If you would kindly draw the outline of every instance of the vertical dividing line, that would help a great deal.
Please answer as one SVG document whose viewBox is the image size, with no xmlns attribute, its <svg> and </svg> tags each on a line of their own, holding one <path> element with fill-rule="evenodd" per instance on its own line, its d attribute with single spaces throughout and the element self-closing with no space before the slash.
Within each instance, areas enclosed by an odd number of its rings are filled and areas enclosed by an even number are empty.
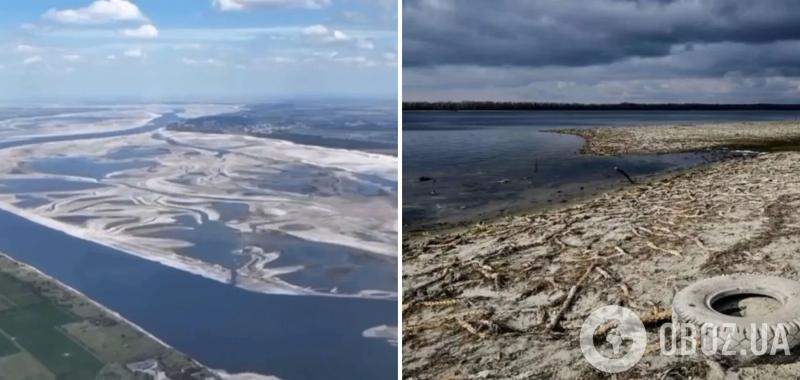
<svg viewBox="0 0 800 380">
<path fill-rule="evenodd" d="M 397 91 L 397 109 L 398 115 L 397 136 L 398 146 L 397 150 L 398 158 L 397 178 L 398 184 L 398 190 L 397 199 L 398 203 L 397 212 L 397 228 L 398 232 L 397 245 L 397 292 L 398 298 L 397 303 L 398 327 L 397 353 L 398 361 L 397 368 L 398 370 L 397 379 L 402 379 L 402 349 L 403 345 L 402 328 L 402 306 L 403 299 L 402 276 L 402 232 L 403 228 L 402 219 L 403 185 L 402 179 L 403 165 L 403 136 L 402 132 L 403 120 L 402 98 L 403 90 L 403 50 L 402 17 L 403 13 L 402 0 L 398 0 L 397 9 Z"/>
</svg>

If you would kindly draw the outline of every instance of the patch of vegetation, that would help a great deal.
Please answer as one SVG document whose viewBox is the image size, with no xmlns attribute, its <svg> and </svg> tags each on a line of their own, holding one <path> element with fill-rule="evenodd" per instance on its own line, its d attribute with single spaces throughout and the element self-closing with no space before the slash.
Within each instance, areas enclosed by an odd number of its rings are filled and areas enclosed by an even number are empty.
<svg viewBox="0 0 800 380">
<path fill-rule="evenodd" d="M 0 313 L 0 329 L 53 373 L 59 380 L 78 380 L 93 379 L 104 365 L 83 347 L 63 333 L 60 326 L 78 320 L 69 312 L 61 307 L 43 299 L 37 295 L 26 285 L 4 274 L 0 274 L 0 291 L 5 299 L 14 303 L 14 307 Z M 6 338 L 7 343 L 0 339 L 0 357 L 18 351 L 17 347 Z"/>
</svg>

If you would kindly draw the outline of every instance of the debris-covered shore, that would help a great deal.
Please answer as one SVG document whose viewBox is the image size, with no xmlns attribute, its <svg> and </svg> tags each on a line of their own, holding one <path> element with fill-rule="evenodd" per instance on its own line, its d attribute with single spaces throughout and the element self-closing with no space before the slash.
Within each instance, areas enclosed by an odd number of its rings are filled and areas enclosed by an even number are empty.
<svg viewBox="0 0 800 380">
<path fill-rule="evenodd" d="M 697 125 L 690 124 L 645 126 L 614 128 L 579 128 L 554 130 L 553 132 L 580 136 L 586 140 L 581 151 L 588 154 L 603 155 L 675 153 L 726 148 L 780 150 L 792 149 L 800 146 L 800 121 L 774 121 L 772 122 L 720 123 Z"/>
<path fill-rule="evenodd" d="M 559 209 L 511 217 L 435 234 L 417 233 L 403 237 L 403 376 L 408 379 L 455 378 L 604 378 L 608 376 L 591 368 L 582 356 L 577 340 L 582 322 L 593 309 L 610 304 L 623 305 L 639 313 L 649 330 L 649 344 L 643 361 L 616 378 L 722 378 L 726 375 L 741 378 L 781 378 L 800 375 L 800 363 L 753 365 L 741 368 L 726 368 L 698 357 L 668 357 L 658 354 L 657 326 L 670 320 L 670 304 L 676 291 L 699 279 L 722 273 L 755 272 L 773 274 L 798 280 L 800 241 L 800 152 L 785 151 L 733 158 L 618 189 Z M 787 145 L 800 136 L 800 124 L 772 122 L 681 127 L 641 127 L 567 130 L 587 138 L 584 152 L 598 154 L 659 153 L 726 147 Z"/>
</svg>

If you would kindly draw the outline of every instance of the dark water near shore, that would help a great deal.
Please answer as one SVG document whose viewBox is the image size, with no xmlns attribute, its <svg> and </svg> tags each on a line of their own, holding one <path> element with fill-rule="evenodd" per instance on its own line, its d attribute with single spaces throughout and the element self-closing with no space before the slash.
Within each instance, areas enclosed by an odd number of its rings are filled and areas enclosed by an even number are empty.
<svg viewBox="0 0 800 380">
<path fill-rule="evenodd" d="M 384 340 L 362 338 L 362 332 L 371 327 L 382 325 L 397 325 L 395 301 L 369 300 L 259 294 L 177 270 L 62 233 L 0 210 L 0 250 L 15 259 L 31 265 L 117 312 L 175 348 L 193 357 L 208 366 L 233 372 L 255 372 L 275 375 L 283 379 L 382 379 L 396 372 L 396 349 Z"/>
<path fill-rule="evenodd" d="M 583 111 L 575 112 L 553 111 L 528 112 L 404 112 L 403 123 L 403 224 L 413 228 L 439 223 L 459 222 L 556 204 L 579 196 L 589 196 L 627 180 L 613 168 L 618 166 L 634 177 L 651 175 L 704 163 L 714 158 L 706 153 L 602 157 L 582 155 L 578 152 L 584 141 L 580 137 L 544 132 L 551 129 L 614 126 L 737 121 L 792 120 L 800 119 L 800 111 Z"/>
</svg>

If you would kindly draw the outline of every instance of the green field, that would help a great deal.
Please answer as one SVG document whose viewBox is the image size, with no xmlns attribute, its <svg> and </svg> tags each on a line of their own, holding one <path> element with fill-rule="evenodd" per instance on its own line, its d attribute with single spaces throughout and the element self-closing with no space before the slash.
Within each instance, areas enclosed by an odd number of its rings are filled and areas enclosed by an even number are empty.
<svg viewBox="0 0 800 380">
<path fill-rule="evenodd" d="M 43 298 L 37 295 L 35 291 L 26 284 L 21 282 L 6 274 L 0 272 L 0 295 L 4 300 L 4 308 L 8 308 L 11 304 L 13 308 L 19 307 L 23 307 L 41 302 L 43 301 Z"/>
<path fill-rule="evenodd" d="M 60 380 L 81 380 L 94 379 L 102 367 L 102 363 L 83 347 L 64 334 L 60 327 L 65 324 L 79 320 L 65 309 L 39 296 L 28 285 L 0 272 L 0 293 L 6 304 L 10 302 L 15 305 L 0 312 L 0 329 L 6 335 L 14 338 L 16 343 L 43 365 Z M 0 339 L 0 358 L 18 351 L 14 343 L 7 339 Z"/>
</svg>

